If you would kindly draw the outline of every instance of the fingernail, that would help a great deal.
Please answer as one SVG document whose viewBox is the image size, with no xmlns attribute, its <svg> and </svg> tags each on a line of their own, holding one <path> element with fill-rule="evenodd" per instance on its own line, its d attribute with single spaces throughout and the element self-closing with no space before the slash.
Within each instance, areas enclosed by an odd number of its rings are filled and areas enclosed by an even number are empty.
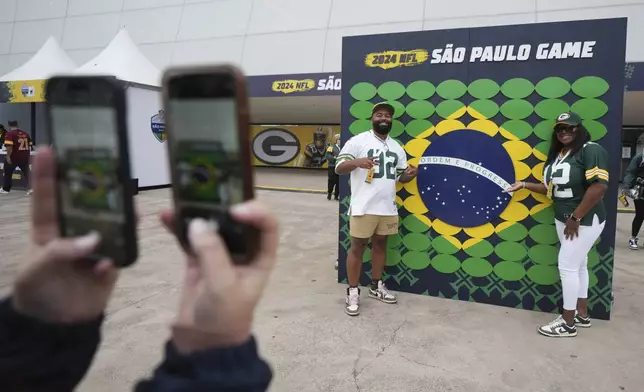
<svg viewBox="0 0 644 392">
<path fill-rule="evenodd" d="M 249 213 L 250 211 L 247 204 L 237 204 L 231 207 L 231 212 L 236 215 L 245 215 Z"/>
<path fill-rule="evenodd" d="M 74 242 L 74 246 L 81 251 L 89 251 L 95 248 L 99 243 L 101 238 L 99 232 L 93 231 L 83 236 L 76 238 Z"/>
<path fill-rule="evenodd" d="M 189 233 L 188 233 L 190 237 L 198 236 L 208 232 L 209 228 L 208 224 L 207 223 L 204 219 L 200 218 L 195 218 L 193 219 L 192 219 L 189 225 Z"/>
</svg>

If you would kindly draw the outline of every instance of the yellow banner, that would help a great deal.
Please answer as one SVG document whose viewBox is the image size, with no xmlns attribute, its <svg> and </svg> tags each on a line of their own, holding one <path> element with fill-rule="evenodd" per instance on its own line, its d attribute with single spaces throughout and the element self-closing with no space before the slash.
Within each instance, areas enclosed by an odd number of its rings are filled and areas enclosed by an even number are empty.
<svg viewBox="0 0 644 392">
<path fill-rule="evenodd" d="M 0 102 L 13 103 L 24 103 L 45 102 L 45 90 L 46 80 L 27 80 L 23 81 L 0 82 Z"/>
<path fill-rule="evenodd" d="M 288 94 L 296 92 L 303 92 L 311 90 L 316 87 L 316 81 L 312 79 L 296 80 L 289 79 L 287 80 L 282 80 L 273 82 L 271 87 L 272 91 L 277 92 L 281 92 L 285 94 Z"/>
<path fill-rule="evenodd" d="M 328 144 L 333 143 L 335 135 L 340 133 L 340 126 L 320 125 L 309 125 L 305 126 L 251 126 L 251 135 L 252 163 L 256 166 L 268 166 L 314 168 L 327 168 L 328 166 L 325 156 Z"/>
<path fill-rule="evenodd" d="M 429 59 L 429 54 L 427 50 L 423 49 L 416 49 L 414 50 L 402 51 L 392 50 L 374 53 L 369 53 L 365 58 L 365 64 L 367 67 L 380 68 L 385 70 L 393 68 L 408 66 L 413 66 L 421 64 L 425 62 Z"/>
</svg>

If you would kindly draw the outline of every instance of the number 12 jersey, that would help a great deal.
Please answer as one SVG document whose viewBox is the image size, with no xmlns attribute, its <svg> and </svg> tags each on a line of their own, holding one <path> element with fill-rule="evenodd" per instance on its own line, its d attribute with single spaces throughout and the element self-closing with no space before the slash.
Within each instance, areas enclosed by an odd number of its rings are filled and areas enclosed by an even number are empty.
<svg viewBox="0 0 644 392">
<path fill-rule="evenodd" d="M 567 151 L 562 151 L 554 162 L 548 162 L 544 169 L 543 176 L 544 185 L 548 188 L 552 186 L 552 197 L 556 220 L 565 222 L 567 215 L 572 214 L 581 202 L 587 189 L 594 183 L 608 184 L 609 180 L 608 163 L 608 155 L 605 149 L 597 143 L 587 142 L 578 152 L 571 156 Z M 593 216 L 597 215 L 600 223 L 605 221 L 606 213 L 603 200 L 601 200 L 582 218 L 581 225 L 592 226 Z"/>
</svg>

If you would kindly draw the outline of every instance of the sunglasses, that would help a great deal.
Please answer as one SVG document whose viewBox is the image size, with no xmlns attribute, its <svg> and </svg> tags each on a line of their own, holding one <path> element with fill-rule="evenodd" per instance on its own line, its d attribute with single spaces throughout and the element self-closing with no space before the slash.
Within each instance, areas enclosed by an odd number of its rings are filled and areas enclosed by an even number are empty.
<svg viewBox="0 0 644 392">
<path fill-rule="evenodd" d="M 555 132 L 559 134 L 560 133 L 564 133 L 564 132 L 568 133 L 572 133 L 575 132 L 575 126 L 571 125 L 560 125 L 555 128 Z"/>
</svg>

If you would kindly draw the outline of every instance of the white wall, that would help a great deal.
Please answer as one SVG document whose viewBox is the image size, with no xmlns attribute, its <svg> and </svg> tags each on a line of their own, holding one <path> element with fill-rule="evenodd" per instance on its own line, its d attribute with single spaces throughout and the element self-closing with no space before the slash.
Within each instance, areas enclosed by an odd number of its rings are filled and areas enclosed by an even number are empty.
<svg viewBox="0 0 644 392">
<path fill-rule="evenodd" d="M 644 0 L 401 0 L 397 3 L 390 0 L 0 0 L 0 75 L 24 63 L 41 45 L 49 35 L 54 35 L 77 63 L 83 63 L 98 53 L 124 25 L 146 56 L 161 69 L 167 65 L 219 61 L 241 63 L 246 72 L 250 75 L 339 71 L 341 67 L 341 42 L 343 36 L 390 32 L 468 27 L 614 17 L 629 17 L 627 61 L 644 61 Z"/>
<path fill-rule="evenodd" d="M 167 143 L 158 141 L 152 133 L 151 122 L 152 116 L 156 115 L 162 107 L 161 95 L 159 91 L 145 89 L 134 87 L 127 88 L 128 134 L 131 177 L 139 179 L 139 187 L 148 187 L 166 185 L 170 183 L 167 155 Z"/>
</svg>

